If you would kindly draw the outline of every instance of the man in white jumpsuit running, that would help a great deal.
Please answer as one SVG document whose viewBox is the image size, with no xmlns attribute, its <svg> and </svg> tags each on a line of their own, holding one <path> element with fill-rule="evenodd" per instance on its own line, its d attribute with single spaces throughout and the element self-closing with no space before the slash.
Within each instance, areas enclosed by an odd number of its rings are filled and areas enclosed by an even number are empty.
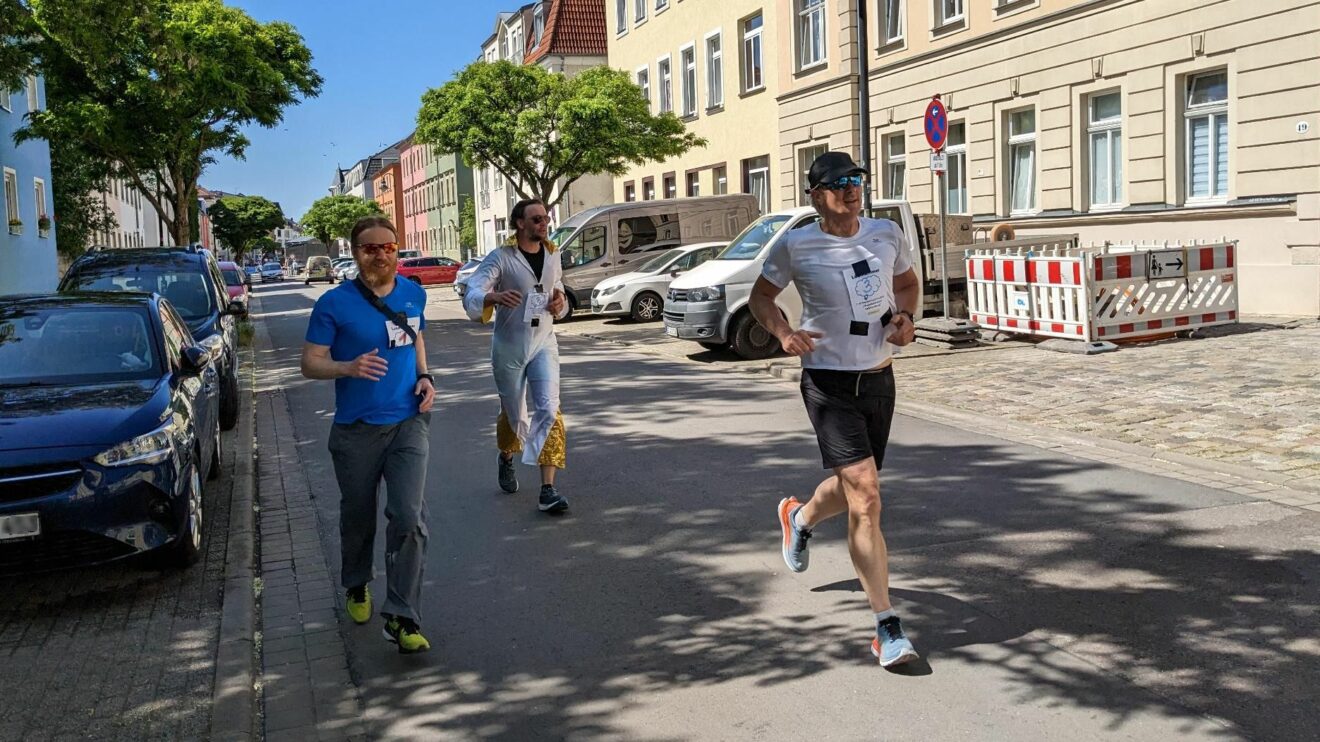
<svg viewBox="0 0 1320 742">
<path fill-rule="evenodd" d="M 559 396 L 559 356 L 553 321 L 567 316 L 569 309 L 562 282 L 562 269 L 555 245 L 548 240 L 549 217 L 541 200 L 524 200 L 515 205 L 509 219 L 515 230 L 515 240 L 489 253 L 469 281 L 463 304 L 471 320 L 487 323 L 493 318 L 492 365 L 502 409 L 497 421 L 498 481 L 505 493 L 518 491 L 514 455 L 522 453 L 522 463 L 540 467 L 541 485 L 538 506 L 540 511 L 558 515 L 568 509 L 568 500 L 555 488 L 555 473 L 566 466 L 566 437 Z"/>
</svg>

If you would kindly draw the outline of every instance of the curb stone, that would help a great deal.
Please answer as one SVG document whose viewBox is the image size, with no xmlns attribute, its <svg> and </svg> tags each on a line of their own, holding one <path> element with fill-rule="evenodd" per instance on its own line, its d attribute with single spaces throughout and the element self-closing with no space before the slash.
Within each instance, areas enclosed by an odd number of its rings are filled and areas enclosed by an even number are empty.
<svg viewBox="0 0 1320 742">
<path fill-rule="evenodd" d="M 251 348 L 240 350 L 240 368 L 244 369 L 240 379 L 241 407 L 239 424 L 236 430 L 234 489 L 230 510 L 230 524 L 219 640 L 217 651 L 210 738 L 219 741 L 260 739 L 256 729 L 257 694 L 255 688 L 257 663 L 255 633 L 256 611 L 254 588 L 254 551 L 255 547 L 254 506 L 255 502 L 254 429 L 254 354 Z"/>
</svg>

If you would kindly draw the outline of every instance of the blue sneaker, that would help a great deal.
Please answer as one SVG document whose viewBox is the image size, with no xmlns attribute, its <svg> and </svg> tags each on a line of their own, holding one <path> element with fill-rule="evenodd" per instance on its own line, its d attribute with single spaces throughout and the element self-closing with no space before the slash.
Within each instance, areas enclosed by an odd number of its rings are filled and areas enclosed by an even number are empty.
<svg viewBox="0 0 1320 742">
<path fill-rule="evenodd" d="M 539 495 L 538 507 L 541 512 L 552 514 L 559 514 L 565 512 L 569 508 L 568 500 L 562 495 L 557 490 L 553 485 L 543 485 Z"/>
<path fill-rule="evenodd" d="M 794 523 L 794 517 L 802 506 L 796 498 L 789 497 L 782 500 L 779 505 L 778 513 L 782 534 L 782 554 L 785 562 L 791 571 L 798 573 L 804 572 L 808 568 L 809 558 L 807 542 L 812 536 L 811 530 L 798 529 Z"/>
<path fill-rule="evenodd" d="M 877 635 L 871 646 L 871 652 L 878 660 L 880 665 L 887 668 L 908 662 L 920 658 L 918 654 L 902 629 L 901 622 L 896 615 L 877 622 Z"/>
</svg>

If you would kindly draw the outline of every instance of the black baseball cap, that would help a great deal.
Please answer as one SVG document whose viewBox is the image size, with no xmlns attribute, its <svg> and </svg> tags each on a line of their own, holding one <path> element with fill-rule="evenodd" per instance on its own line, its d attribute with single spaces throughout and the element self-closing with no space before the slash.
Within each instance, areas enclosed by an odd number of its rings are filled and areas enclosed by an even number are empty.
<svg viewBox="0 0 1320 742">
<path fill-rule="evenodd" d="M 836 151 L 828 151 L 817 157 L 811 165 L 808 174 L 808 180 L 809 190 L 824 184 L 831 183 L 849 175 L 870 174 L 867 169 L 856 164 L 848 153 Z"/>
</svg>

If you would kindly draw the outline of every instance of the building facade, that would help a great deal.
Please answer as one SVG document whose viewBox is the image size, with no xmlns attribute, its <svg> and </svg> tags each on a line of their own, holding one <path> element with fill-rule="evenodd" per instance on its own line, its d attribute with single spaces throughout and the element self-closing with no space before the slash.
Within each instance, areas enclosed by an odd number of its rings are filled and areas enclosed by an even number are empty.
<svg viewBox="0 0 1320 742">
<path fill-rule="evenodd" d="M 375 174 L 372 188 L 375 200 L 385 215 L 396 226 L 396 230 L 406 223 L 404 210 L 405 190 L 402 178 L 401 162 L 395 161 L 383 167 Z M 401 235 L 400 249 L 416 249 L 418 246 Z"/>
<path fill-rule="evenodd" d="M 14 91 L 0 90 L 0 172 L 6 228 L 0 231 L 0 295 L 54 291 L 59 279 L 54 220 L 50 154 L 48 144 L 40 139 L 15 146 L 12 136 L 22 126 L 24 117 L 30 112 L 41 109 L 45 99 L 44 81 L 38 76 L 27 78 L 24 88 Z"/>
<path fill-rule="evenodd" d="M 169 245 L 175 243 L 170 231 L 173 210 L 168 211 L 169 216 L 163 216 L 150 201 L 134 184 L 123 178 L 110 178 L 105 190 L 97 195 L 103 206 L 111 215 L 115 223 L 107 230 L 95 235 L 95 243 L 113 248 Z M 168 201 L 162 196 L 157 197 L 168 210 Z"/>
<path fill-rule="evenodd" d="M 1320 61 L 1313 50 L 1320 35 L 1320 0 L 1280 0 L 1252 3 L 1197 0 L 884 0 L 871 7 L 870 57 L 872 180 L 878 196 L 908 198 L 919 212 L 935 212 L 938 197 L 923 133 L 922 114 L 935 93 L 949 109 L 947 201 L 951 213 L 969 214 L 979 228 L 1007 221 L 1020 233 L 1077 233 L 1083 241 L 1146 241 L 1237 238 L 1240 306 L 1244 313 L 1320 316 L 1320 95 Z M 792 66 L 804 55 L 801 32 L 779 49 L 780 79 L 787 79 L 779 107 L 781 204 L 797 202 L 788 180 L 800 177 L 808 155 L 824 147 L 858 152 L 854 0 L 823 0 L 829 71 L 801 76 Z M 778 0 L 782 11 L 801 17 L 810 0 Z"/>
<path fill-rule="evenodd" d="M 494 33 L 482 44 L 481 59 L 488 62 L 506 60 L 516 64 L 535 64 L 550 72 L 571 77 L 586 69 L 606 64 L 608 60 L 605 13 L 602 0 L 541 0 L 523 6 L 516 11 L 498 14 Z M 479 251 L 482 255 L 505 241 L 511 232 L 507 216 L 519 198 L 516 187 L 492 168 L 478 168 L 473 175 L 476 192 L 476 213 Z M 613 202 L 613 189 L 611 176 L 584 176 L 570 186 L 550 213 L 552 221 L 559 222 L 578 211 Z"/>
<path fill-rule="evenodd" d="M 785 83 L 799 75 L 819 79 L 840 62 L 836 53 L 817 44 L 822 54 L 801 68 L 783 69 L 777 62 L 794 26 L 787 9 L 775 0 L 728 0 L 719 3 L 666 0 L 608 0 L 606 7 L 610 66 L 630 74 L 651 103 L 653 113 L 672 112 L 684 121 L 689 131 L 707 140 L 707 145 L 675 158 L 638 166 L 614 180 L 613 199 L 619 202 L 744 192 L 756 195 L 762 212 L 777 207 L 779 122 L 777 98 Z M 824 30 L 838 39 L 841 29 L 835 25 Z"/>
</svg>

